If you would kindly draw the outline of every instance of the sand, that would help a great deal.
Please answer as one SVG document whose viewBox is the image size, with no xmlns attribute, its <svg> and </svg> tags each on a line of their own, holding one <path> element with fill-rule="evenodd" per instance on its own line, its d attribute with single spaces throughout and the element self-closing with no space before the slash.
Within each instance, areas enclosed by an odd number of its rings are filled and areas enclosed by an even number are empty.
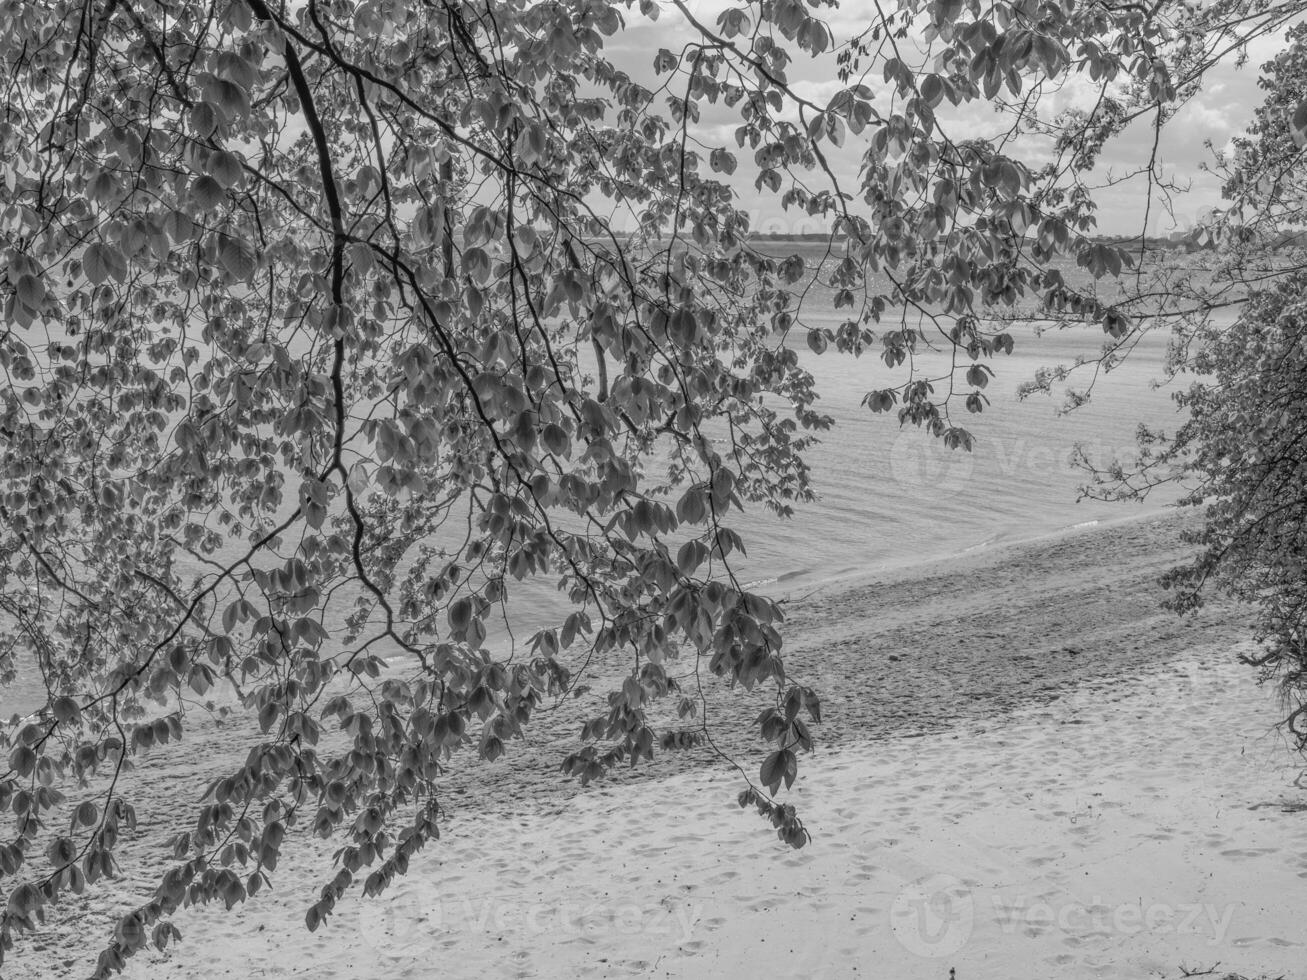
<svg viewBox="0 0 1307 980">
<path fill-rule="evenodd" d="M 452 817 L 444 834 L 381 899 L 348 895 L 326 927 L 311 935 L 302 927 L 309 896 L 324 880 L 332 846 L 311 841 L 279 870 L 273 889 L 231 913 L 199 908 L 177 917 L 184 944 L 131 961 L 131 977 L 746 977 L 831 977 L 956 978 L 1177 977 L 1192 969 L 1291 977 L 1307 962 L 1307 791 L 1294 783 L 1304 764 L 1274 729 L 1282 708 L 1236 656 L 1246 625 L 1239 610 L 1223 605 L 1186 624 L 1157 608 L 1156 576 L 1183 554 L 1172 520 L 1122 523 L 837 585 L 791 604 L 789 669 L 827 693 L 818 752 L 804 759 L 792 799 L 815 838 L 797 853 L 778 843 L 755 814 L 734 806 L 741 780 L 705 749 L 667 755 L 633 773 L 584 790 L 554 774 L 559 753 L 571 746 L 587 699 L 562 704 L 506 761 L 474 769 L 450 785 Z M 236 759 L 244 732 L 230 725 L 198 732 L 143 764 L 135 777 L 156 806 L 127 850 L 120 886 L 60 910 L 38 942 L 23 940 L 3 970 L 9 978 L 85 975 L 109 920 L 145 892 L 154 844 L 176 819 L 177 802 Z M 715 724 L 737 726 L 756 715 L 762 698 L 716 689 L 709 696 Z M 764 751 L 744 733 L 724 742 L 751 769 Z"/>
</svg>

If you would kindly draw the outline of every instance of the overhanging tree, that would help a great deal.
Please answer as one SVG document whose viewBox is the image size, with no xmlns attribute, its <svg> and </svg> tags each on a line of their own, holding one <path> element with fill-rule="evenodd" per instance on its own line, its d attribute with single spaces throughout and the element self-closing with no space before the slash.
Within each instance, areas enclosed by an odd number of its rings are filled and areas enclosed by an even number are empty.
<svg viewBox="0 0 1307 980">
<path fill-rule="evenodd" d="M 1202 522 L 1185 536 L 1200 549 L 1191 563 L 1173 570 L 1163 581 L 1174 593 L 1168 604 L 1183 614 L 1199 608 L 1212 586 L 1243 601 L 1254 613 L 1256 650 L 1244 658 L 1280 681 L 1288 703 L 1287 727 L 1301 747 L 1307 747 L 1307 385 L 1307 166 L 1307 24 L 1289 30 L 1283 50 L 1261 67 L 1260 85 L 1267 93 L 1246 131 L 1214 163 L 1224 179 L 1225 206 L 1197 231 L 1197 241 L 1211 249 L 1210 272 L 1176 287 L 1158 314 L 1175 331 L 1170 367 L 1175 376 L 1197 376 L 1175 396 L 1187 417 L 1173 434 L 1143 430 L 1139 458 L 1099 470 L 1092 493 L 1111 498 L 1142 498 L 1162 484 L 1178 484 L 1186 490 L 1179 503 L 1204 509 Z"/>
<path fill-rule="evenodd" d="M 99 968 L 177 935 L 168 918 L 185 903 L 244 900 L 272 874 L 289 826 L 343 838 L 339 869 L 307 912 L 312 929 L 356 881 L 378 894 L 438 829 L 442 774 L 468 756 L 500 756 L 540 707 L 595 674 L 620 678 L 564 768 L 586 781 L 703 722 L 656 720 L 661 701 L 692 717 L 702 672 L 775 692 L 758 732 L 774 748 L 743 793 L 795 847 L 807 838 L 801 822 L 774 794 L 791 784 L 820 701 L 783 670 L 780 608 L 733 577 L 744 508 L 788 509 L 811 496 L 802 450 L 830 421 L 815 410 L 813 382 L 783 338 L 799 330 L 818 354 L 877 352 L 904 380 L 866 400 L 958 448 L 972 443 L 957 415 L 983 410 L 989 359 L 1014 343 L 984 312 L 1030 299 L 1102 324 L 1112 356 L 1141 328 L 1132 312 L 1071 288 L 1050 261 L 1068 254 L 1099 276 L 1128 269 L 1132 252 L 1093 240 L 1093 201 L 1081 177 L 1106 139 L 1148 112 L 1161 124 L 1238 41 L 1279 28 L 1294 6 L 913 2 L 871 12 L 865 31 L 837 38 L 810 4 L 780 0 L 729 7 L 710 22 L 678 3 L 185 0 L 5 2 L 0 4 L 6 109 L 1 121 L 4 332 L 0 339 L 0 597 L 9 637 L 0 676 L 38 669 L 49 694 L 45 709 L 5 733 L 9 755 L 0 795 L 14 822 L 0 853 L 7 895 L 0 948 L 37 923 L 43 907 L 112 870 L 115 842 L 135 811 L 121 768 L 140 750 L 183 736 L 196 701 L 229 684 L 251 719 L 248 759 L 210 787 L 150 902 L 125 912 Z M 740 167 L 757 191 L 828 226 L 837 330 L 806 324 L 806 286 L 816 270 L 753 246 L 732 177 Z M 560 611 L 514 655 L 487 632 L 532 580 L 559 590 Z M 681 46 L 634 67 L 605 53 L 635 15 L 676 18 Z M 1093 109 L 1045 119 L 1043 96 L 1076 73 L 1102 87 Z M 788 81 L 796 58 L 827 66 L 843 87 L 820 105 Z M 951 140 L 950 119 L 998 107 L 994 138 Z M 923 377 L 915 355 L 929 344 L 949 351 L 952 370 Z M 725 146 L 705 114 L 731 113 L 734 142 Z M 343 630 L 324 629 L 324 610 L 350 606 Z M 840 154 L 859 157 L 860 178 L 841 181 Z"/>
</svg>

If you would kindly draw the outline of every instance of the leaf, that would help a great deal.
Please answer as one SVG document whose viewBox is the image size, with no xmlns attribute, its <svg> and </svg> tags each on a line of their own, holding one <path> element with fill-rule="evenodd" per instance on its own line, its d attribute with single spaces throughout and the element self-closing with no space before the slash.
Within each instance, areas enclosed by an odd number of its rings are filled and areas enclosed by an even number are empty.
<svg viewBox="0 0 1307 980">
<path fill-rule="evenodd" d="M 682 574 L 688 576 L 699 566 L 706 554 L 706 550 L 700 542 L 693 540 L 684 543 L 680 548 L 677 555 L 677 566 Z"/>
<path fill-rule="evenodd" d="M 936 108 L 944 99 L 944 89 L 942 81 L 938 75 L 932 73 L 924 77 L 918 86 L 921 96 L 931 108 Z"/>
<path fill-rule="evenodd" d="M 463 273 L 479 284 L 485 285 L 489 280 L 491 273 L 491 262 L 487 253 L 481 247 L 474 247 L 465 250 L 462 256 Z"/>
<path fill-rule="evenodd" d="M 218 150 L 210 155 L 207 167 L 208 173 L 225 189 L 240 188 L 244 183 L 244 170 L 239 157 L 230 151 Z"/>
<path fill-rule="evenodd" d="M 97 243 L 88 246 L 82 257 L 82 266 L 84 275 L 94 285 L 99 285 L 108 279 L 110 274 L 102 252 L 107 246 Z"/>
<path fill-rule="evenodd" d="M 189 123 L 196 136 L 202 139 L 209 139 L 216 131 L 221 120 L 214 106 L 206 101 L 198 101 L 191 108 L 188 114 Z"/>
<path fill-rule="evenodd" d="M 254 248 L 241 238 L 228 235 L 220 235 L 219 261 L 235 280 L 244 282 L 253 278 L 257 265 L 257 256 Z"/>
<path fill-rule="evenodd" d="M 559 424 L 550 422 L 544 426 L 541 435 L 542 441 L 549 452 L 561 458 L 569 457 L 571 450 L 571 442 L 565 430 Z"/>
<path fill-rule="evenodd" d="M 106 171 L 100 173 L 90 181 L 87 187 L 87 196 L 103 206 L 109 206 L 116 202 L 119 195 L 119 183 L 113 174 Z"/>
<path fill-rule="evenodd" d="M 720 466 L 714 470 L 711 483 L 712 498 L 715 509 L 720 512 L 725 509 L 729 503 L 734 481 L 734 474 L 724 467 Z"/>
<path fill-rule="evenodd" d="M 266 734 L 275 722 L 279 711 L 279 707 L 275 702 L 269 701 L 260 709 L 259 716 L 259 724 L 261 730 Z"/>
<path fill-rule="evenodd" d="M 490 241 L 494 236 L 498 214 L 485 206 L 481 206 L 474 209 L 464 227 L 464 245 L 466 249 L 479 249 Z"/>
<path fill-rule="evenodd" d="M 472 614 L 472 605 L 470 599 L 462 597 L 450 605 L 447 616 L 450 627 L 456 634 L 466 631 L 471 622 Z"/>
<path fill-rule="evenodd" d="M 200 175 L 192 182 L 189 193 L 190 199 L 200 210 L 205 211 L 215 210 L 226 201 L 226 193 L 222 185 L 210 175 Z"/>
<path fill-rule="evenodd" d="M 222 618 L 222 626 L 225 633 L 229 634 L 234 631 L 237 624 L 240 613 L 241 605 L 239 601 L 234 601 L 228 605 L 224 611 Z"/>
<path fill-rule="evenodd" d="M 195 226 L 190 217 L 181 211 L 173 210 L 166 215 L 163 222 L 163 229 L 170 240 L 175 244 L 180 244 L 192 240 L 195 233 Z"/>
<path fill-rule="evenodd" d="M 538 239 L 535 229 L 528 225 L 519 225 L 513 229 L 513 242 L 516 250 L 521 258 L 530 257 L 536 250 L 538 243 Z"/>
<path fill-rule="evenodd" d="M 699 335 L 699 328 L 698 319 L 691 308 L 683 306 L 677 308 L 673 313 L 670 320 L 669 333 L 672 338 L 680 347 L 685 348 L 693 346 Z"/>
<path fill-rule="evenodd" d="M 691 524 L 698 524 L 702 522 L 705 516 L 705 503 L 702 487 L 696 485 L 686 490 L 677 504 L 677 517 L 682 523 Z"/>
<path fill-rule="evenodd" d="M 769 793 L 774 795 L 778 790 L 783 780 L 787 789 L 791 787 L 797 775 L 797 758 L 791 750 L 784 749 L 772 752 L 764 761 L 760 769 L 760 780 L 768 789 Z"/>
<path fill-rule="evenodd" d="M 731 176 L 736 170 L 738 165 L 736 156 L 723 148 L 716 148 L 710 154 L 709 161 L 713 172 L 721 172 Z"/>
<path fill-rule="evenodd" d="M 32 884 L 24 883 L 13 890 L 10 894 L 8 902 L 8 913 L 16 917 L 25 917 L 42 906 L 42 900 L 39 890 Z"/>
<path fill-rule="evenodd" d="M 36 753 L 27 745 L 19 745 L 14 749 L 9 758 L 9 767 L 21 777 L 28 777 L 36 766 L 37 758 Z"/>
<path fill-rule="evenodd" d="M 844 121 L 838 115 L 829 115 L 827 123 L 827 134 L 831 142 L 838 147 L 843 147 L 846 136 L 846 129 Z"/>
<path fill-rule="evenodd" d="M 89 281 L 96 285 L 100 285 L 111 277 L 121 283 L 127 279 L 127 265 L 121 253 L 114 247 L 106 243 L 94 243 L 88 247 L 83 255 L 83 271 Z"/>
<path fill-rule="evenodd" d="M 34 311 L 38 311 L 43 304 L 47 293 L 46 287 L 39 277 L 28 273 L 24 273 L 18 277 L 15 288 L 19 300 L 25 305 Z"/>
<path fill-rule="evenodd" d="M 238 53 L 231 51 L 224 51 L 219 54 L 217 62 L 217 69 L 220 75 L 239 86 L 247 92 L 252 90 L 257 82 L 257 73 L 255 67 Z"/>
<path fill-rule="evenodd" d="M 327 515 L 328 491 L 327 485 L 321 481 L 309 478 L 302 481 L 299 491 L 300 505 L 304 512 L 306 521 L 310 526 L 316 530 L 321 528 Z"/>
<path fill-rule="evenodd" d="M 1300 148 L 1307 144 L 1307 98 L 1297 104 L 1291 118 L 1291 136 L 1295 144 Z"/>
<path fill-rule="evenodd" d="M 213 676 L 207 665 L 199 664 L 193 667 L 188 678 L 188 685 L 192 691 L 198 695 L 204 695 L 212 686 Z M 226 615 L 224 615 L 224 623 L 226 620 Z"/>
<path fill-rule="evenodd" d="M 207 94 L 216 101 L 221 112 L 229 119 L 238 119 L 248 114 L 251 108 L 246 90 L 238 84 L 227 79 L 212 77 L 206 89 Z"/>
<path fill-rule="evenodd" d="M 61 696 L 51 701 L 51 711 L 57 721 L 62 724 L 74 721 L 80 717 L 80 710 L 75 700 L 67 696 Z"/>
</svg>

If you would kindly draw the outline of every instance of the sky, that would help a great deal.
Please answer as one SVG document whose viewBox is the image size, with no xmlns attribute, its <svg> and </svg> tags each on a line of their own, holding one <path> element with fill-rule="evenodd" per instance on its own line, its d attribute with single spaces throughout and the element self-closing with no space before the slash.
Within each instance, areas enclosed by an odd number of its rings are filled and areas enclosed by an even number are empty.
<svg viewBox="0 0 1307 980">
<path fill-rule="evenodd" d="M 1156 195 L 1150 211 L 1149 234 L 1161 235 L 1191 229 L 1209 209 L 1220 205 L 1220 178 L 1201 167 L 1213 161 L 1213 150 L 1228 146 L 1232 138 L 1242 132 L 1262 98 L 1257 86 L 1258 68 L 1280 48 L 1279 37 L 1254 41 L 1246 65 L 1236 69 L 1233 57 L 1210 72 L 1203 90 L 1164 127 L 1157 151 L 1165 173 L 1186 191 L 1174 197 L 1169 210 Z M 778 195 L 754 190 L 751 151 L 737 151 L 733 134 L 740 121 L 731 108 L 704 105 L 699 127 L 706 146 L 725 145 L 740 157 L 740 167 L 732 181 L 744 209 L 752 213 L 754 230 L 795 233 L 822 230 L 816 223 L 780 209 Z M 627 28 L 607 41 L 606 49 L 613 62 L 647 86 L 659 84 L 651 66 L 660 47 L 678 51 L 689 35 L 684 18 L 667 0 L 662 0 L 663 14 L 654 22 L 634 11 L 627 13 Z M 1142 177 L 1098 191 L 1100 234 L 1138 234 L 1150 190 Z M 1154 136 L 1151 121 L 1144 118 L 1118 137 L 1099 160 L 1094 176 L 1101 180 L 1133 171 L 1150 156 Z M 816 62 L 806 57 L 793 63 L 789 80 L 800 93 L 820 105 L 843 87 L 836 77 L 833 57 Z M 993 110 L 979 102 L 940 119 L 953 140 L 993 134 L 1009 127 Z M 867 134 L 850 134 L 843 151 L 832 154 L 831 163 L 845 190 L 857 191 L 859 162 Z M 838 40 L 859 32 L 870 8 L 860 0 L 846 0 L 844 9 L 821 11 Z M 1096 90 L 1085 76 L 1077 76 L 1047 100 L 1051 111 L 1087 107 Z M 688 0 L 687 7 L 703 24 L 714 26 L 717 13 L 729 5 L 723 0 Z M 867 81 L 880 82 L 879 69 Z M 1027 149 L 1038 151 L 1033 139 Z"/>
</svg>

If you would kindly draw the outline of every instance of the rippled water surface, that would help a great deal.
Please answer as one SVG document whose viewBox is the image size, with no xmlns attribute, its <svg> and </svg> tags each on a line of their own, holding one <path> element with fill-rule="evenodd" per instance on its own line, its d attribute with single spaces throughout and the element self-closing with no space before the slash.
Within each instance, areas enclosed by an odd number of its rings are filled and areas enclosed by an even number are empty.
<svg viewBox="0 0 1307 980">
<path fill-rule="evenodd" d="M 1098 461 L 1131 454 L 1139 423 L 1173 429 L 1179 420 L 1169 389 L 1154 386 L 1162 378 L 1167 338 L 1160 334 L 1146 336 L 1123 366 L 1096 379 L 1089 403 L 1069 414 L 1059 414 L 1060 396 L 1017 399 L 1017 387 L 1043 367 L 1072 363 L 1078 355 L 1095 355 L 1104 339 L 1100 328 L 1088 326 L 1037 334 L 1030 326 L 1015 326 L 1015 353 L 992 361 L 996 374 L 985 391 L 993 404 L 981 415 L 969 415 L 957 398 L 954 419 L 975 435 L 974 451 L 950 450 L 914 427 L 901 428 L 894 413 L 876 415 L 860 405 L 866 391 L 903 381 L 903 370 L 889 371 L 874 349 L 857 358 L 830 350 L 819 357 L 807 349 L 805 329 L 796 329 L 786 341 L 815 375 L 821 396 L 818 407 L 837 421 L 808 454 L 817 501 L 797 508 L 790 520 L 763 513 L 735 516 L 733 526 L 744 538 L 749 555 L 735 565 L 739 577 L 778 597 L 802 594 L 848 576 L 1046 534 L 1074 525 L 1139 514 L 1140 506 L 1077 500 L 1087 475 L 1070 464 L 1073 450 L 1079 443 Z M 557 625 L 567 610 L 559 594 L 543 581 L 516 591 L 511 618 L 518 641 L 540 625 Z M 36 676 L 0 693 L 0 714 L 30 710 L 33 702 L 44 700 Z M 815 286 L 805 306 L 806 326 L 836 326 L 841 319 L 831 307 L 829 290 Z M 938 374 L 946 355 L 925 351 L 919 364 L 927 374 Z M 339 603 L 326 615 L 326 627 L 336 633 L 348 609 Z M 491 635 L 495 645 L 508 643 L 508 632 L 501 624 Z M 1160 495 L 1145 505 L 1155 510 L 1169 501 Z"/>
</svg>

